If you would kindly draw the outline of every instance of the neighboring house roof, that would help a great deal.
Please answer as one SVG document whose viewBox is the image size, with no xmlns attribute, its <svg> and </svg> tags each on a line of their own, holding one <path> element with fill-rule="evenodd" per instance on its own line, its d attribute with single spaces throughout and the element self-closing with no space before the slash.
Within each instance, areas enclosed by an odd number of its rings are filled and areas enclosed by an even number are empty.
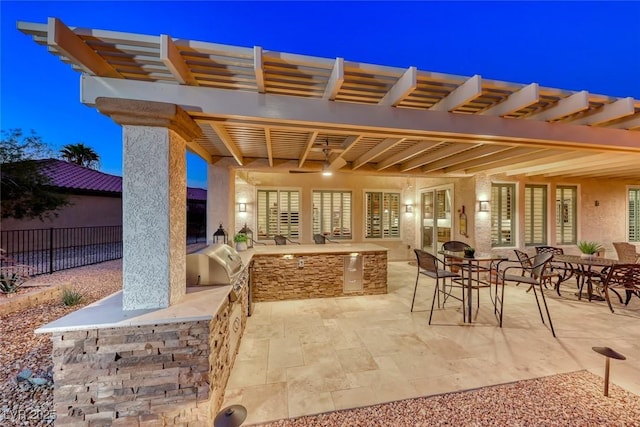
<svg viewBox="0 0 640 427">
<path fill-rule="evenodd" d="M 109 174 L 57 159 L 44 159 L 38 161 L 42 166 L 42 172 L 48 176 L 51 180 L 51 185 L 66 190 L 73 191 L 107 193 L 114 195 L 120 195 L 122 192 L 122 177 Z M 206 201 L 207 193 L 205 189 L 187 187 L 187 199 Z"/>
</svg>

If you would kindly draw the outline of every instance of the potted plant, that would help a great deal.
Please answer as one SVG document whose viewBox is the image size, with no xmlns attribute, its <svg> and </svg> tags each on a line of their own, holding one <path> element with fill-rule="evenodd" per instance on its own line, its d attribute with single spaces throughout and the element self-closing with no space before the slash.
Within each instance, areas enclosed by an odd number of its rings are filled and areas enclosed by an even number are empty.
<svg viewBox="0 0 640 427">
<path fill-rule="evenodd" d="M 248 239 L 246 234 L 244 233 L 236 233 L 234 237 L 235 246 L 237 251 L 243 251 L 247 250 L 247 243 Z"/>
<path fill-rule="evenodd" d="M 467 258 L 473 258 L 475 254 L 475 249 L 472 247 L 468 247 L 464 249 L 464 257 Z"/>
<path fill-rule="evenodd" d="M 582 254 L 581 256 L 584 258 L 594 258 L 596 254 L 602 250 L 602 246 L 600 243 L 593 241 L 581 241 L 576 245 Z"/>
</svg>

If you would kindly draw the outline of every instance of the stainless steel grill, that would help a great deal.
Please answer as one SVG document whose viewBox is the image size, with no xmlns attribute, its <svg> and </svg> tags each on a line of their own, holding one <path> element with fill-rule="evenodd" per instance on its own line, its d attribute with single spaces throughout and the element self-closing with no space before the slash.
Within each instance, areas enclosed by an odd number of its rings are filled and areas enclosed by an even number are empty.
<svg viewBox="0 0 640 427">
<path fill-rule="evenodd" d="M 235 249 L 225 244 L 213 244 L 186 256 L 186 278 L 187 286 L 202 285 L 232 285 L 236 286 L 243 270 L 242 259 Z"/>
</svg>

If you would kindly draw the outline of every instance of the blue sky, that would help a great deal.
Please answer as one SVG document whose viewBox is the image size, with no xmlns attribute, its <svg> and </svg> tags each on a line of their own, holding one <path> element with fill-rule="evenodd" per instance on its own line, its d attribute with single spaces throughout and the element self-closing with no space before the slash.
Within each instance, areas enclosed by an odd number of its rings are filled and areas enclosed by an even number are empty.
<svg viewBox="0 0 640 427">
<path fill-rule="evenodd" d="M 79 102 L 79 75 L 15 28 L 17 20 L 45 23 L 49 16 L 59 17 L 66 25 L 153 35 L 168 34 L 174 37 L 250 47 L 258 44 L 265 49 L 332 58 L 340 56 L 347 60 L 401 67 L 415 66 L 423 70 L 468 76 L 479 74 L 486 78 L 526 84 L 536 82 L 543 86 L 640 99 L 640 2 L 279 2 L 178 2 L 130 1 L 16 2 L 0 0 L 0 127 L 4 130 L 15 128 L 33 129 L 55 149 L 67 143 L 82 142 L 93 147 L 102 157 L 102 171 L 121 175 L 121 128 L 108 118 Z M 206 187 L 206 169 L 203 162 L 188 156 L 189 185 Z"/>
</svg>

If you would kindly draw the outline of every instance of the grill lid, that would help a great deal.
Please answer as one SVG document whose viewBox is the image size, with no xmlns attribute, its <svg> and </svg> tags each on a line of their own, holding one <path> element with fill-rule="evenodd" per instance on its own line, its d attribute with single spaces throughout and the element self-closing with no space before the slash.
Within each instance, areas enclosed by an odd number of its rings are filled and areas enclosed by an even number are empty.
<svg viewBox="0 0 640 427">
<path fill-rule="evenodd" d="M 242 270 L 242 259 L 235 249 L 225 244 L 213 244 L 186 256 L 186 276 L 188 286 L 195 285 L 226 285 L 233 284 L 236 278 Z"/>
</svg>

